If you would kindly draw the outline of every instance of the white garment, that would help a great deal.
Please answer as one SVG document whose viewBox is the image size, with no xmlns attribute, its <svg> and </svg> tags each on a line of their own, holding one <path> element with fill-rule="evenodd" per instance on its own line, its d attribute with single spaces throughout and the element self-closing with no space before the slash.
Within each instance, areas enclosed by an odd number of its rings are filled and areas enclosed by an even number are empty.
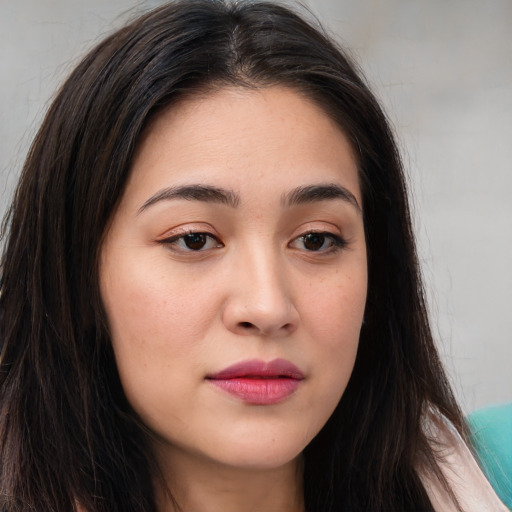
<svg viewBox="0 0 512 512">
<path fill-rule="evenodd" d="M 482 472 L 468 447 L 453 427 L 446 422 L 434 420 L 429 427 L 430 433 L 439 445 L 435 448 L 440 450 L 442 460 L 440 467 L 445 477 L 450 484 L 457 499 L 464 512 L 508 512 L 507 508 L 500 500 Z M 436 512 L 458 512 L 457 508 L 435 476 L 420 471 L 419 474 Z"/>
</svg>

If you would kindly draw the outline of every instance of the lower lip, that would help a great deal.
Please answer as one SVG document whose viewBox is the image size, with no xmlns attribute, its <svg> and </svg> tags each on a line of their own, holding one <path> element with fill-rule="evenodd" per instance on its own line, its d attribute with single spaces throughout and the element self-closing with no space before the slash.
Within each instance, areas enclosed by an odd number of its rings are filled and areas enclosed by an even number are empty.
<svg viewBox="0 0 512 512">
<path fill-rule="evenodd" d="M 288 378 L 242 378 L 218 379 L 209 379 L 212 384 L 249 404 L 258 405 L 269 405 L 278 403 L 284 400 L 296 391 L 301 381 L 300 379 Z"/>
</svg>

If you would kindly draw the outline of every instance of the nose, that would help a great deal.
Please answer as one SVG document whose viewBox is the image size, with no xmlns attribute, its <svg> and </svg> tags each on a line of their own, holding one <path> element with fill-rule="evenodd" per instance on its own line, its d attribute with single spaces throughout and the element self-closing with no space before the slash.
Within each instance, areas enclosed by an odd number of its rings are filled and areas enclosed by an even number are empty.
<svg viewBox="0 0 512 512">
<path fill-rule="evenodd" d="M 236 271 L 231 273 L 231 281 L 230 292 L 225 303 L 223 313 L 223 321 L 227 329 L 239 335 L 261 335 L 269 337 L 284 337 L 295 331 L 299 323 L 299 314 L 292 297 L 291 284 L 287 279 L 282 267 L 275 258 L 268 254 L 253 255 L 241 261 L 236 261 Z"/>
</svg>

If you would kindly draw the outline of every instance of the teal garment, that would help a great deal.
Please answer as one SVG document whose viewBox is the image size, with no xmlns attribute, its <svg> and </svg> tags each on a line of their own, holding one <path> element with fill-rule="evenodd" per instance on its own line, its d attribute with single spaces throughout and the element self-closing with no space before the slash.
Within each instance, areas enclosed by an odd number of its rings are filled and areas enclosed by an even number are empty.
<svg viewBox="0 0 512 512">
<path fill-rule="evenodd" d="M 512 403 L 503 405 L 488 407 L 473 412 L 468 419 L 468 423 L 472 437 L 472 442 L 483 470 L 497 494 L 507 507 L 512 511 Z"/>
</svg>

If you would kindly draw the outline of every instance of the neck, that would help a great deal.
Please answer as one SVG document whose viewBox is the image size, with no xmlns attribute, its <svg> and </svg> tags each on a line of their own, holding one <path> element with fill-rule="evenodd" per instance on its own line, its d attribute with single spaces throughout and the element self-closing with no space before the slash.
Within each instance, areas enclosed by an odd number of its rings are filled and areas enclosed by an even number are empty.
<svg viewBox="0 0 512 512">
<path fill-rule="evenodd" d="M 172 449 L 173 455 L 159 460 L 161 471 L 160 485 L 157 485 L 158 512 L 241 512 L 260 512 L 264 511 L 281 512 L 305 512 L 302 483 L 302 459 L 298 458 L 280 467 L 268 469 L 236 468 L 219 464 L 214 461 L 191 457 Z"/>
</svg>

